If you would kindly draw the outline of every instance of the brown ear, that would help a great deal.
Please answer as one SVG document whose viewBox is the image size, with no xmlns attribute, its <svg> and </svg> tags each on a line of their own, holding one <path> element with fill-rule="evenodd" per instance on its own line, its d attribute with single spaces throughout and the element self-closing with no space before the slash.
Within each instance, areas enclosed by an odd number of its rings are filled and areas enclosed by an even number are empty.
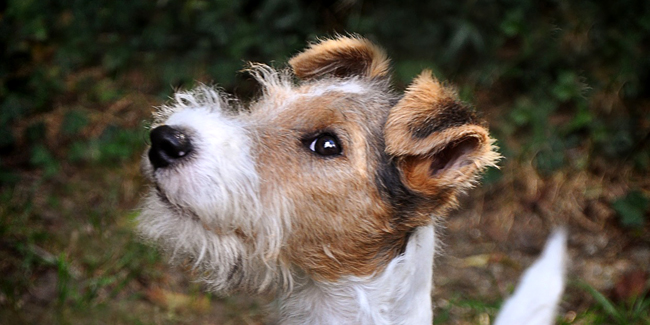
<svg viewBox="0 0 650 325">
<path fill-rule="evenodd" d="M 443 194 L 454 203 L 456 193 L 470 187 L 478 174 L 488 166 L 494 166 L 499 156 L 485 126 L 468 107 L 458 100 L 454 91 L 445 87 L 431 76 L 431 71 L 424 71 L 408 88 L 404 96 L 391 110 L 384 131 L 387 153 L 394 156 L 403 181 L 407 187 L 414 191 L 430 197 Z"/>
<path fill-rule="evenodd" d="M 385 76 L 388 72 L 389 61 L 385 55 L 384 51 L 367 40 L 362 38 L 341 36 L 337 38 L 325 40 L 312 45 L 307 49 L 301 53 L 293 57 L 289 62 L 296 76 L 302 79 L 311 79 L 326 76 L 333 76 L 342 78 L 352 76 L 359 76 L 372 78 Z"/>
</svg>

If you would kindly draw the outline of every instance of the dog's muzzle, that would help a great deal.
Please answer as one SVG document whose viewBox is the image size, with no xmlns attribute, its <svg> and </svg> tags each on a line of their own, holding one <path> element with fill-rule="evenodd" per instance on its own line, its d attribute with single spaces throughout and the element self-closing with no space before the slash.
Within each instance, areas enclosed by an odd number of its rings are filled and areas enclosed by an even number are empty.
<svg viewBox="0 0 650 325">
<path fill-rule="evenodd" d="M 178 129 L 165 125 L 157 127 L 150 132 L 151 147 L 148 153 L 149 160 L 155 169 L 162 168 L 172 165 L 187 157 L 189 153 L 194 149 L 188 135 Z"/>
</svg>

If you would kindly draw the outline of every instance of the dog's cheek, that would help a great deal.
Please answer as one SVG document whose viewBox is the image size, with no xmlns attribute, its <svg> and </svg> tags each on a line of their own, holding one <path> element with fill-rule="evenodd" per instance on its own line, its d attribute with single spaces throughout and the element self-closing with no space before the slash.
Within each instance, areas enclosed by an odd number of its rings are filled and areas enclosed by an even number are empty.
<svg viewBox="0 0 650 325">
<path fill-rule="evenodd" d="M 346 159 L 321 161 L 309 161 L 286 157 L 281 158 L 277 157 L 273 159 L 283 160 L 285 167 L 278 167 L 282 172 L 272 173 L 271 179 L 262 178 L 269 181 L 267 193 L 282 193 L 283 199 L 291 203 L 291 207 L 294 212 L 290 216 L 290 232 L 287 236 L 287 241 L 283 248 L 283 254 L 290 262 L 314 277 L 333 281 L 346 275 L 366 276 L 375 272 L 397 255 L 400 248 L 399 239 L 404 237 L 396 233 L 390 222 L 390 209 L 377 189 L 374 178 L 368 177 L 374 173 L 366 168 L 357 171 L 353 166 L 360 164 Z M 302 152 L 293 152 L 290 156 L 299 155 L 306 155 Z"/>
</svg>

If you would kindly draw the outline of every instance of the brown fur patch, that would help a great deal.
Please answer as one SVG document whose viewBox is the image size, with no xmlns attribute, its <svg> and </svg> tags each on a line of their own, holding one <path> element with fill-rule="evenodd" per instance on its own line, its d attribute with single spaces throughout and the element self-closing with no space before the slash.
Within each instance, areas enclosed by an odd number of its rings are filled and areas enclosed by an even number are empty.
<svg viewBox="0 0 650 325">
<path fill-rule="evenodd" d="M 352 37 L 339 37 L 335 39 L 325 40 L 312 45 L 305 51 L 293 57 L 289 62 L 296 76 L 302 79 L 309 79 L 321 77 L 327 75 L 332 75 L 336 77 L 361 76 L 373 78 L 385 76 L 388 72 L 389 66 L 389 62 L 383 50 L 368 41 L 364 39 Z"/>
<path fill-rule="evenodd" d="M 302 98 L 274 112 L 253 112 L 253 120 L 260 121 L 258 161 L 263 162 L 258 169 L 263 181 L 262 196 L 269 200 L 283 198 L 292 203 L 291 230 L 281 257 L 318 279 L 335 280 L 344 275 L 368 276 L 382 269 L 404 248 L 407 230 L 394 223 L 392 207 L 380 194 L 375 181 L 375 172 L 381 151 L 381 132 L 387 111 L 388 101 L 364 98 L 369 95 L 331 93 L 312 98 Z M 337 135 L 343 148 L 342 156 L 322 157 L 310 151 L 300 140 L 306 135 L 315 134 L 321 131 L 326 131 Z M 382 98 L 383 94 L 379 92 L 371 98 Z"/>
</svg>

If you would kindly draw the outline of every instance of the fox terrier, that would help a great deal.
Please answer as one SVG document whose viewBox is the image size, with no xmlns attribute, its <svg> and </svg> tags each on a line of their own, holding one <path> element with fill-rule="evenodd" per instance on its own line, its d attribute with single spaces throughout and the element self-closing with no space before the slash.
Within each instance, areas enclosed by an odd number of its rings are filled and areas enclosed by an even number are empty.
<svg viewBox="0 0 650 325">
<path fill-rule="evenodd" d="M 211 290 L 222 295 L 242 291 L 257 294 L 272 294 L 277 297 L 281 324 L 432 324 L 431 296 L 437 220 L 457 205 L 457 195 L 473 186 L 478 176 L 487 166 L 493 166 L 499 157 L 485 122 L 455 96 L 455 92 L 432 77 L 431 71 L 423 71 L 401 95 L 390 86 L 389 61 L 381 48 L 359 37 L 339 37 L 315 43 L 289 61 L 290 69 L 278 71 L 264 64 L 251 64 L 248 70 L 262 86 L 262 95 L 247 106 L 213 88 L 204 86 L 174 95 L 174 102 L 157 110 L 150 135 L 151 145 L 142 168 L 152 187 L 143 204 L 138 227 L 143 236 L 167 252 L 173 262 L 191 263 Z M 533 281 L 520 287 L 497 320 L 502 324 L 551 323 L 563 283 L 564 234 L 550 241 L 542 259 L 525 275 Z"/>
</svg>

